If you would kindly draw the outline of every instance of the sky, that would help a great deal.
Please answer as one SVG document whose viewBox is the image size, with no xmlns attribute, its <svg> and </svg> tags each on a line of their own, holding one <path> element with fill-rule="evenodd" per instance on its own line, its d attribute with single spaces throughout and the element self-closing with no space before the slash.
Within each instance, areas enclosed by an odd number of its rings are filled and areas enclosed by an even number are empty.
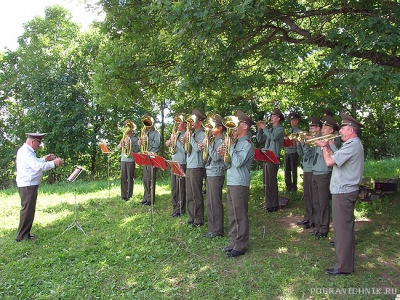
<svg viewBox="0 0 400 300">
<path fill-rule="evenodd" d="M 83 30 L 94 20 L 101 20 L 102 16 L 98 17 L 96 13 L 86 11 L 82 0 L 4 0 L 0 0 L 0 51 L 3 51 L 5 47 L 6 47 L 13 51 L 18 47 L 17 38 L 24 33 L 23 24 L 31 20 L 36 16 L 44 17 L 44 12 L 46 7 L 58 4 L 68 9 L 71 13 L 73 21 L 81 26 Z"/>
</svg>

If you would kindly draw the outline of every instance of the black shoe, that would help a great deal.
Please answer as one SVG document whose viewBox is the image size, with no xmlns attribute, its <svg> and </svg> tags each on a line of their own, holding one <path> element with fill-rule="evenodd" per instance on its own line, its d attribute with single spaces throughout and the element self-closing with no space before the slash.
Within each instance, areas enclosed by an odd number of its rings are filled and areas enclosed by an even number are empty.
<svg viewBox="0 0 400 300">
<path fill-rule="evenodd" d="M 344 272 L 339 272 L 338 270 L 332 269 L 326 269 L 326 273 L 329 275 L 347 275 L 352 273 Z"/>
<path fill-rule="evenodd" d="M 151 205 L 151 201 L 147 201 L 143 203 L 143 205 L 150 206 Z"/>
<path fill-rule="evenodd" d="M 171 217 L 180 217 L 180 213 L 175 212 L 173 213 L 172 213 Z"/>
<path fill-rule="evenodd" d="M 278 207 L 269 207 L 271 208 L 266 208 L 266 211 L 269 212 L 277 212 L 278 211 Z"/>
<path fill-rule="evenodd" d="M 227 259 L 228 258 L 237 257 L 245 254 L 245 252 L 238 251 L 236 250 L 232 250 L 226 254 Z"/>
<path fill-rule="evenodd" d="M 217 237 L 223 237 L 223 235 L 221 234 L 212 234 L 208 237 L 211 239 L 213 239 Z"/>
<path fill-rule="evenodd" d="M 315 223 L 309 223 L 304 225 L 304 229 L 315 228 Z"/>
<path fill-rule="evenodd" d="M 315 236 L 317 239 L 321 238 L 325 238 L 329 235 L 326 233 L 321 233 L 319 232 L 315 234 Z"/>
<path fill-rule="evenodd" d="M 330 242 L 330 246 L 333 247 L 335 247 L 335 243 L 334 242 Z"/>
<path fill-rule="evenodd" d="M 192 223 L 192 227 L 199 227 L 203 225 L 203 223 Z"/>
<path fill-rule="evenodd" d="M 204 237 L 211 236 L 212 234 L 212 232 L 208 232 L 203 234 Z"/>
<path fill-rule="evenodd" d="M 148 201 L 144 199 L 139 203 L 144 204 Z"/>
<path fill-rule="evenodd" d="M 223 251 L 226 252 L 230 252 L 234 249 L 228 246 L 226 247 L 225 247 Z"/>
<path fill-rule="evenodd" d="M 316 235 L 320 233 L 315 230 L 314 230 L 310 232 L 307 232 L 311 235 Z"/>
<path fill-rule="evenodd" d="M 297 222 L 296 225 L 304 225 L 309 223 L 309 221 L 304 219 L 304 220 Z"/>
</svg>

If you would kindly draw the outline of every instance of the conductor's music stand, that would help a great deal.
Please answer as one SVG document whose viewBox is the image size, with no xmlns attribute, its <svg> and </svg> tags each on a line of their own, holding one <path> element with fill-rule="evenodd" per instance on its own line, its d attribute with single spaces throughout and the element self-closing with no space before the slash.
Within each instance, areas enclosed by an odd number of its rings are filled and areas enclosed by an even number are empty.
<svg viewBox="0 0 400 300">
<path fill-rule="evenodd" d="M 99 145 L 101 149 L 102 153 L 107 154 L 107 170 L 108 188 L 108 194 L 110 200 L 110 178 L 109 174 L 110 164 L 110 157 L 111 151 L 107 144 L 103 143 L 100 143 Z"/>
<path fill-rule="evenodd" d="M 150 152 L 142 153 L 138 153 L 134 152 L 133 154 L 135 161 L 138 165 L 150 166 L 151 168 L 150 185 L 150 190 L 151 212 L 151 224 L 150 226 L 152 231 L 152 228 L 154 220 L 154 209 L 155 191 L 154 168 L 160 168 L 164 170 L 168 169 L 167 168 L 164 158 L 154 153 Z"/>
<path fill-rule="evenodd" d="M 68 181 L 73 182 L 74 182 L 74 186 L 75 204 L 75 209 L 74 207 L 75 213 L 75 218 L 73 222 L 66 228 L 62 234 L 74 227 L 76 227 L 80 230 L 86 235 L 86 234 L 82 228 L 77 220 L 77 206 L 76 187 L 76 183 L 75 181 L 80 174 L 83 170 L 83 168 L 81 167 L 77 167 L 71 174 L 67 179 Z"/>
</svg>

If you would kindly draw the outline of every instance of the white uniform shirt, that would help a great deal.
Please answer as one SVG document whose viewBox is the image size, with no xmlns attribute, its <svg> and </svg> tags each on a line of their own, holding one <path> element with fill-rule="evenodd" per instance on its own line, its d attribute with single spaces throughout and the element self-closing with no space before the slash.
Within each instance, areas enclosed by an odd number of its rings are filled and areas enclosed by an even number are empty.
<svg viewBox="0 0 400 300">
<path fill-rule="evenodd" d="M 42 172 L 54 168 L 55 166 L 53 161 L 46 162 L 44 157 L 42 158 L 37 158 L 34 149 L 30 146 L 28 144 L 24 143 L 19 149 L 17 153 L 16 163 L 17 175 L 16 177 L 17 187 L 21 187 L 39 185 L 42 178 Z"/>
</svg>

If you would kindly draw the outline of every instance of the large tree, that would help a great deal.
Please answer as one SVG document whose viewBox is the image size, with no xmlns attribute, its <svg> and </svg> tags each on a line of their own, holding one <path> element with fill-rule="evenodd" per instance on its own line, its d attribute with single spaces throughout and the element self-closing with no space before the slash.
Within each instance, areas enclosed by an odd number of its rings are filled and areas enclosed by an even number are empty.
<svg viewBox="0 0 400 300">
<path fill-rule="evenodd" d="M 197 106 L 201 108 L 227 113 L 234 108 L 245 107 L 257 115 L 260 111 L 279 104 L 283 109 L 300 108 L 307 114 L 318 113 L 316 103 L 328 106 L 336 111 L 343 110 L 356 114 L 383 96 L 389 102 L 398 101 L 400 59 L 399 52 L 399 28 L 400 6 L 396 3 L 385 1 L 283 1 L 256 0 L 252 1 L 235 0 L 231 1 L 168 1 L 100 0 L 100 4 L 106 13 L 103 30 L 109 36 L 113 51 L 108 52 L 109 70 L 100 74 L 108 81 L 104 91 L 111 91 L 119 87 L 119 92 L 144 102 L 152 96 L 172 98 L 172 110 Z M 185 100 L 194 100 L 187 104 Z"/>
<path fill-rule="evenodd" d="M 93 67 L 103 38 L 95 29 L 82 33 L 78 25 L 71 21 L 71 15 L 67 10 L 59 6 L 46 7 L 44 18 L 36 17 L 24 25 L 25 32 L 19 37 L 19 47 L 14 51 L 7 51 L 1 59 L 0 83 L 2 92 L 0 96 L 1 106 L 4 112 L 3 120 L 7 133 L 3 138 L 2 145 L 6 145 L 12 150 L 7 153 L 13 153 L 7 157 L 7 161 L 11 162 L 12 157 L 25 138 L 25 132 L 48 132 L 45 140 L 46 152 L 50 151 L 65 159 L 69 168 L 62 168 L 50 173 L 54 179 L 71 171 L 76 164 L 87 165 L 92 178 L 96 171 L 96 160 L 99 155 L 98 139 L 104 129 L 104 125 L 107 114 L 111 108 L 97 104 L 97 95 L 92 86 Z M 113 115 L 115 125 L 113 127 L 116 131 L 118 124 L 118 115 Z"/>
</svg>

